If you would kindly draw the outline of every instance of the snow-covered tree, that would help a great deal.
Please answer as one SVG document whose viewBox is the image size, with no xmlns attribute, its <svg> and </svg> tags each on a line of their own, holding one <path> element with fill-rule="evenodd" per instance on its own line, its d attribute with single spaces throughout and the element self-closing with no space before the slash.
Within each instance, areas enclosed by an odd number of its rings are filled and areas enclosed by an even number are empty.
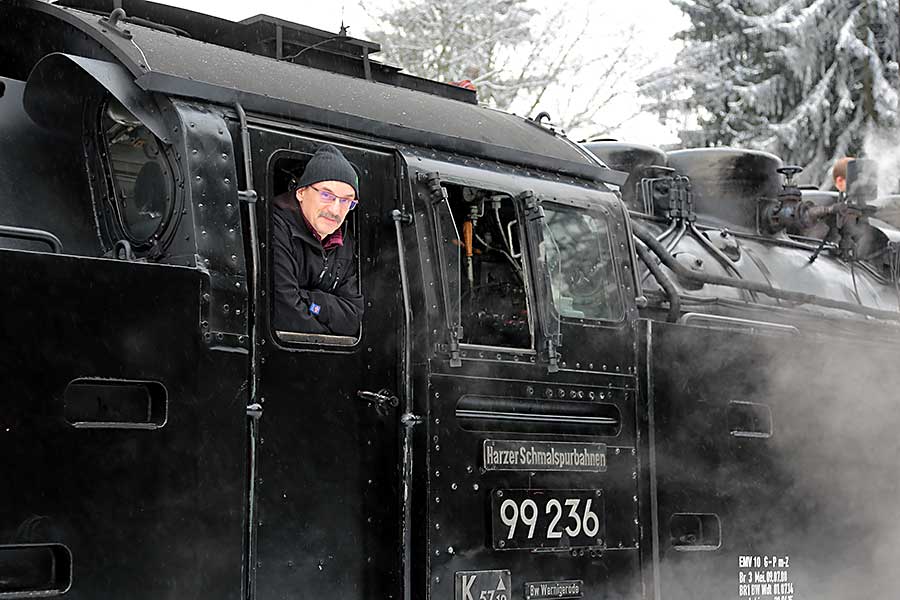
<svg viewBox="0 0 900 600">
<path fill-rule="evenodd" d="M 866 137 L 899 131 L 898 88 L 900 81 L 898 70 L 898 0 L 670 0 L 687 14 L 693 27 L 681 34 L 686 44 L 671 67 L 642 80 L 642 92 L 653 100 L 652 107 L 664 117 L 674 111 L 692 111 L 703 130 L 703 137 L 708 145 L 733 145 L 767 150 L 781 156 L 787 162 L 805 166 L 804 180 L 820 184 L 830 183 L 829 167 L 837 157 L 861 153 Z"/>
<path fill-rule="evenodd" d="M 477 90 L 479 101 L 487 105 L 533 117 L 538 111 L 547 110 L 554 121 L 567 129 L 590 126 L 593 132 L 601 132 L 619 123 L 596 123 L 603 108 L 624 89 L 617 83 L 640 58 L 637 52 L 629 50 L 630 32 L 607 32 L 606 44 L 597 44 L 589 33 L 592 22 L 590 9 L 576 10 L 568 2 L 558 6 L 551 15 L 542 14 L 526 0 L 400 0 L 390 10 L 373 15 L 379 27 L 366 33 L 369 38 L 381 44 L 384 59 L 413 74 L 443 81 L 470 80 Z"/>
</svg>

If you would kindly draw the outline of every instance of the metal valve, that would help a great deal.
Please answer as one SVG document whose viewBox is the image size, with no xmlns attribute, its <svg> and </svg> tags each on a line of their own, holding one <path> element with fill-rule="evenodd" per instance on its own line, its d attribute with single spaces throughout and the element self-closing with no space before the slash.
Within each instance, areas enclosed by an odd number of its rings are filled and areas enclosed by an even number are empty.
<svg viewBox="0 0 900 600">
<path fill-rule="evenodd" d="M 794 186 L 794 177 L 803 171 L 803 167 L 795 165 L 789 165 L 777 169 L 777 172 L 781 174 L 785 177 L 785 187 L 790 187 Z"/>
</svg>

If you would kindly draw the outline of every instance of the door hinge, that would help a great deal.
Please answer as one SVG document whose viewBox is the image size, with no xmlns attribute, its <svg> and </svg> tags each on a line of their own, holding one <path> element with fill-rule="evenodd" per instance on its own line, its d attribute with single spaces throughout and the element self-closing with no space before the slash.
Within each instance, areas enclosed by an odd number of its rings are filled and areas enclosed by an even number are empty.
<svg viewBox="0 0 900 600">
<path fill-rule="evenodd" d="M 463 330 L 462 326 L 458 326 L 450 328 L 450 340 L 449 344 L 450 362 L 450 367 L 461 367 L 460 342 L 463 336 Z"/>
<path fill-rule="evenodd" d="M 559 371 L 559 356 L 557 350 L 557 342 L 552 339 L 547 340 L 548 358 L 548 373 L 555 373 Z"/>
</svg>

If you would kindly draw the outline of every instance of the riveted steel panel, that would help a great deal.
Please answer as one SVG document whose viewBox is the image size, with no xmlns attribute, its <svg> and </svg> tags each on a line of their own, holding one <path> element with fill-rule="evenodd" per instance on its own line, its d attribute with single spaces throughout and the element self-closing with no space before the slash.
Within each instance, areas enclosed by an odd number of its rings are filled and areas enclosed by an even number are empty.
<svg viewBox="0 0 900 600">
<path fill-rule="evenodd" d="M 248 287 L 244 254 L 244 245 L 232 135 L 222 111 L 213 107 L 183 102 L 176 102 L 184 143 L 181 151 L 187 163 L 186 177 L 189 193 L 187 204 L 193 216 L 197 266 L 208 274 L 208 288 L 204 287 L 198 299 L 202 308 L 201 328 L 206 341 L 212 345 L 248 347 Z"/>
</svg>

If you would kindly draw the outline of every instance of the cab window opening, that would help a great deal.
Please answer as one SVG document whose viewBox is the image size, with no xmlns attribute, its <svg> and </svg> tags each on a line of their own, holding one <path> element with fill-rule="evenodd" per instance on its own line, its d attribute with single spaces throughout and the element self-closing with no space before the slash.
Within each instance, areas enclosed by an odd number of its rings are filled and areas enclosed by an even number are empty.
<svg viewBox="0 0 900 600">
<path fill-rule="evenodd" d="M 613 257 L 608 222 L 596 212 L 547 202 L 543 204 L 545 216 L 543 226 L 544 231 L 541 253 L 550 276 L 553 305 L 561 317 L 609 321 L 621 321 L 624 317 L 624 303 Z"/>
<path fill-rule="evenodd" d="M 298 182 L 314 155 L 315 149 L 311 152 L 287 150 L 279 151 L 271 162 L 269 178 L 271 203 L 269 207 L 270 251 L 269 255 L 270 275 L 269 280 L 271 325 L 276 338 L 289 344 L 311 344 L 331 346 L 355 346 L 361 338 L 362 323 L 358 322 L 355 334 L 335 333 L 326 329 L 314 332 L 305 331 L 285 326 L 285 319 L 279 319 L 279 312 L 289 310 L 279 300 L 279 277 L 283 281 L 286 275 L 303 279 L 302 274 L 294 272 L 286 274 L 284 260 L 288 254 L 297 254 L 304 244 L 298 236 L 303 234 L 305 242 L 311 242 L 314 234 L 304 222 L 296 198 Z M 353 254 L 328 248 L 324 252 L 328 262 L 322 266 L 338 263 L 334 273 L 330 269 L 326 277 L 336 279 L 327 287 L 339 289 L 352 296 L 362 297 L 358 243 L 359 239 L 356 214 L 356 210 L 350 210 L 345 218 L 344 241 L 352 244 L 349 249 Z M 316 302 L 314 298 L 307 298 L 305 302 L 300 302 L 307 311 L 322 310 L 321 302 Z M 279 236 L 276 230 L 288 224 L 292 227 L 288 233 L 289 247 L 283 247 L 284 236 Z M 290 268 L 303 268 L 300 264 L 290 260 Z M 310 317 L 316 318 L 317 314 L 311 312 Z M 347 276 L 353 277 L 349 281 L 345 280 Z M 325 268 L 316 270 L 325 273 Z M 305 238 L 307 231 L 311 237 Z"/>
<path fill-rule="evenodd" d="M 177 226 L 171 226 L 176 212 L 180 220 L 181 211 L 175 211 L 176 197 L 173 172 L 161 143 L 140 121 L 115 99 L 110 99 L 101 106 L 100 123 L 101 144 L 105 151 L 108 191 L 106 209 L 107 232 L 111 243 L 127 242 L 133 250 L 149 258 L 159 259 L 174 236 Z"/>
<path fill-rule="evenodd" d="M 462 326 L 462 335 L 458 341 L 463 344 L 528 349 L 533 348 L 533 330 L 527 299 L 528 285 L 522 251 L 522 223 L 519 211 L 511 194 L 458 184 L 442 183 L 448 197 L 435 208 L 441 243 L 441 258 L 449 325 L 451 329 L 458 324 Z"/>
</svg>

